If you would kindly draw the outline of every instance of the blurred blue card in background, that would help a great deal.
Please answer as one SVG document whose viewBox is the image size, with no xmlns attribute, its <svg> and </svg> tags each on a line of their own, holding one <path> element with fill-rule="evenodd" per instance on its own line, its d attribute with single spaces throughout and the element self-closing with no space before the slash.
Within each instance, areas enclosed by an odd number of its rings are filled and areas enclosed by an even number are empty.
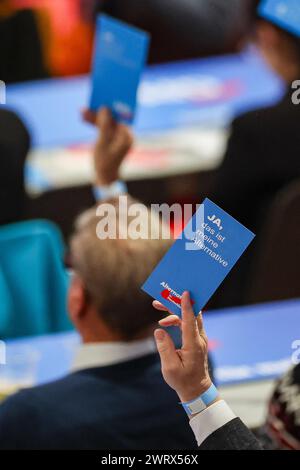
<svg viewBox="0 0 300 470">
<path fill-rule="evenodd" d="M 194 308 L 195 314 L 202 310 L 251 242 L 255 235 L 210 200 L 206 198 L 176 241 L 158 265 L 142 287 L 144 291 L 160 302 L 176 315 L 181 315 L 181 297 L 184 291 L 189 290 Z"/>
<path fill-rule="evenodd" d="M 300 37 L 300 0 L 262 0 L 258 8 L 259 17 L 260 16 L 293 34 Z"/>
<path fill-rule="evenodd" d="M 133 123 L 136 106 L 138 85 L 147 59 L 149 47 L 149 35 L 146 33 L 110 17 L 106 15 L 100 15 L 97 20 L 92 78 L 92 91 L 90 103 L 90 109 L 96 111 L 101 107 L 108 107 L 116 120 L 129 124 Z"/>
</svg>

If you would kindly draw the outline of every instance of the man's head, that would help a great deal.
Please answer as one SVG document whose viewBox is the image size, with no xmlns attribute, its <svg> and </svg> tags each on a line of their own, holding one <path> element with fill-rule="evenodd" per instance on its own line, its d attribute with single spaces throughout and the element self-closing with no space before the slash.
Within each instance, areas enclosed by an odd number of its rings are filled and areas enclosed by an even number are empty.
<svg viewBox="0 0 300 470">
<path fill-rule="evenodd" d="M 281 26 L 279 21 L 276 21 L 276 17 L 274 14 L 274 20 L 269 19 L 267 14 L 266 14 L 258 8 L 262 3 L 262 1 L 254 0 L 254 9 L 257 20 L 256 35 L 256 42 L 263 55 L 272 68 L 287 82 L 291 82 L 296 79 L 299 79 L 300 73 L 300 37 L 288 31 L 288 26 L 286 27 Z M 298 11 L 294 13 L 299 15 L 300 10 L 299 5 L 295 7 Z M 286 0 L 286 4 L 290 3 Z"/>
<path fill-rule="evenodd" d="M 75 232 L 71 240 L 71 260 L 74 272 L 69 292 L 69 310 L 71 319 L 85 342 L 110 341 L 128 341 L 145 337 L 150 334 L 159 318 L 159 314 L 153 310 L 151 299 L 139 289 L 170 246 L 171 240 L 151 239 L 150 230 L 161 233 L 161 223 L 158 217 L 150 216 L 150 211 L 145 208 L 139 218 L 140 230 L 144 238 L 136 239 L 131 236 L 130 229 L 127 238 L 122 239 L 122 235 L 127 231 L 135 217 L 127 217 L 127 208 L 120 209 L 119 200 L 108 201 L 112 210 L 106 213 L 105 220 L 116 227 L 116 238 L 99 239 L 99 223 L 105 219 L 96 215 L 96 209 L 91 210 L 81 216 L 77 222 Z M 129 209 L 136 202 L 128 197 L 127 202 Z"/>
</svg>

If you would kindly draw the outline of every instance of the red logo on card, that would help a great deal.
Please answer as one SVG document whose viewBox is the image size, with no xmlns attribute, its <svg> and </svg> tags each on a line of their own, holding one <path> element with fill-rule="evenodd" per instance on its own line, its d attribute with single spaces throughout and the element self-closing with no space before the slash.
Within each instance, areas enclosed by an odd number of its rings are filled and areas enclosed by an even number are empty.
<svg viewBox="0 0 300 470">
<path fill-rule="evenodd" d="M 172 294 L 168 289 L 164 289 L 161 293 L 161 295 L 164 299 L 174 303 L 179 306 L 181 306 L 181 297 L 178 297 Z M 191 300 L 192 305 L 196 304 L 195 303 L 195 301 Z"/>
</svg>

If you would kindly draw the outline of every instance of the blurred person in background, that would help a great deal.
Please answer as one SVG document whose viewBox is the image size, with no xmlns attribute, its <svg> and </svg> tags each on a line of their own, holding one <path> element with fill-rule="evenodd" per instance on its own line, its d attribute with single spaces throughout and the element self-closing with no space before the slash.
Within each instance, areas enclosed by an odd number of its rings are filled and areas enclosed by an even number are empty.
<svg viewBox="0 0 300 470">
<path fill-rule="evenodd" d="M 70 374 L 55 382 L 22 391 L 4 401 L 0 408 L 0 449 L 195 449 L 195 442 L 184 412 L 178 405 L 177 395 L 167 387 L 161 378 L 159 358 L 155 350 L 153 334 L 159 315 L 153 311 L 150 298 L 139 289 L 171 244 L 171 240 L 162 240 L 161 235 L 162 225 L 158 216 L 150 218 L 150 212 L 145 207 L 139 219 L 142 238 L 134 239 L 129 232 L 128 237 L 123 239 L 120 235 L 127 231 L 134 217 L 127 217 L 117 198 L 103 201 L 103 218 L 117 228 L 116 238 L 98 239 L 97 230 L 101 217 L 96 217 L 96 208 L 85 213 L 78 219 L 70 246 L 70 265 L 73 271 L 68 297 L 68 308 L 70 317 L 82 340 L 82 344 L 77 354 Z M 129 150 L 133 139 L 125 126 L 115 124 L 112 129 L 107 127 L 97 145 L 95 154 L 96 184 L 109 175 L 104 170 L 103 162 L 111 155 L 118 159 Z M 136 202 L 125 195 L 129 208 Z M 150 233 L 157 233 L 157 239 L 150 239 Z"/>
<path fill-rule="evenodd" d="M 22 220 L 25 216 L 27 199 L 25 190 L 24 171 L 26 157 L 30 147 L 30 137 L 28 132 L 24 125 L 18 116 L 12 112 L 0 107 L 0 225 L 6 224 Z"/>
<path fill-rule="evenodd" d="M 220 54 L 225 52 L 237 50 L 242 42 L 248 30 L 250 17 L 249 12 L 249 0 L 151 0 L 144 2 L 137 0 L 97 0 L 97 11 L 103 11 L 115 17 L 144 29 L 151 33 L 152 41 L 150 53 L 150 62 L 161 62 L 213 54 Z"/>
<path fill-rule="evenodd" d="M 184 291 L 181 301 L 182 313 L 181 318 L 170 313 L 160 302 L 154 301 L 152 306 L 159 310 L 170 314 L 159 322 L 161 327 L 167 327 L 172 326 L 180 328 L 182 335 L 182 347 L 177 349 L 170 335 L 163 329 L 155 330 L 155 339 L 161 362 L 162 374 L 166 382 L 177 394 L 181 403 L 187 414 L 200 450 L 263 450 L 259 443 L 245 425 L 233 412 L 213 385 L 208 370 L 208 339 L 205 331 L 201 312 L 195 317 L 191 302 L 189 293 Z"/>
<path fill-rule="evenodd" d="M 43 49 L 37 15 L 31 8 L 15 9 L 13 0 L 0 0 L 0 79 L 7 83 L 19 82 L 45 78 L 49 75 L 44 58 Z"/>
<path fill-rule="evenodd" d="M 280 102 L 273 106 L 248 112 L 234 120 L 226 154 L 218 173 L 217 182 L 211 196 L 226 210 L 253 231 L 257 231 L 268 206 L 277 192 L 284 186 L 300 176 L 300 161 L 298 155 L 298 151 L 300 144 L 300 106 L 294 104 L 292 97 L 295 90 L 292 86 L 293 82 L 300 78 L 300 23 L 299 27 L 299 36 L 294 35 L 275 24 L 258 16 L 256 27 L 256 42 L 260 51 L 267 62 L 282 79 L 286 87 L 286 93 Z M 300 4 L 292 3 L 291 8 L 291 14 L 300 16 Z M 289 0 L 283 0 L 282 4 L 290 5 Z M 262 2 L 254 1 L 256 8 Z"/>
<path fill-rule="evenodd" d="M 211 199 L 238 220 L 259 236 L 269 209 L 277 193 L 288 184 L 300 177 L 300 161 L 298 153 L 300 146 L 300 106 L 293 103 L 292 95 L 296 90 L 292 87 L 293 81 L 300 79 L 300 24 L 299 35 L 293 34 L 276 23 L 258 16 L 256 22 L 256 42 L 259 49 L 266 61 L 280 77 L 285 84 L 286 92 L 280 102 L 270 107 L 254 110 L 235 119 L 232 124 L 227 150 L 222 164 L 218 171 L 215 185 L 210 195 Z M 244 294 L 247 284 L 252 281 L 249 277 L 249 265 L 252 253 L 255 248 L 255 243 L 236 267 L 232 271 L 224 282 L 213 300 L 212 306 L 224 307 L 244 304 Z M 300 17 L 300 3 L 283 0 L 282 4 L 289 8 L 291 17 Z M 257 16 L 257 8 L 262 2 L 254 0 L 254 11 Z"/>
<path fill-rule="evenodd" d="M 26 12 L 30 12 L 34 19 L 38 36 L 38 40 L 42 53 L 43 61 L 48 72 L 52 76 L 67 76 L 88 73 L 90 69 L 92 53 L 94 28 L 94 19 L 93 15 L 95 3 L 95 0 L 7 0 L 10 5 L 13 12 L 17 15 Z M 23 34 L 20 27 L 19 34 Z"/>
<path fill-rule="evenodd" d="M 298 365 L 289 370 L 287 374 L 281 379 L 278 382 L 273 393 L 269 404 L 267 417 L 265 425 L 255 433 L 265 448 L 271 450 L 300 450 L 300 363 Z"/>
<path fill-rule="evenodd" d="M 5 61 L 6 67 L 13 68 L 5 81 L 19 81 L 49 76 L 67 76 L 88 73 L 91 66 L 96 13 L 104 12 L 148 31 L 152 37 L 150 56 L 150 62 L 160 62 L 236 51 L 242 47 L 249 28 L 249 0 L 231 0 L 227 3 L 223 0 L 151 0 L 144 2 L 137 0 L 0 0 L 0 14 L 5 22 L 5 35 L 2 34 L 3 53 L 11 49 Z M 13 51 L 17 59 L 12 63 L 8 63 Z M 19 64 L 27 65 L 22 70 Z M 28 54 L 31 48 L 32 54 Z M 18 47 L 13 50 L 17 43 Z"/>
</svg>

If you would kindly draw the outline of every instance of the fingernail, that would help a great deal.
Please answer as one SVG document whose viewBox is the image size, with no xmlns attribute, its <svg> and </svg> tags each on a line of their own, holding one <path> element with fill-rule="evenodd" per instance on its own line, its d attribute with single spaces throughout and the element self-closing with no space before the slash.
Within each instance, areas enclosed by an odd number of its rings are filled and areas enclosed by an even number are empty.
<svg viewBox="0 0 300 470">
<path fill-rule="evenodd" d="M 156 330 L 155 333 L 155 339 L 158 341 L 163 341 L 165 337 L 165 333 L 164 330 Z"/>
</svg>

